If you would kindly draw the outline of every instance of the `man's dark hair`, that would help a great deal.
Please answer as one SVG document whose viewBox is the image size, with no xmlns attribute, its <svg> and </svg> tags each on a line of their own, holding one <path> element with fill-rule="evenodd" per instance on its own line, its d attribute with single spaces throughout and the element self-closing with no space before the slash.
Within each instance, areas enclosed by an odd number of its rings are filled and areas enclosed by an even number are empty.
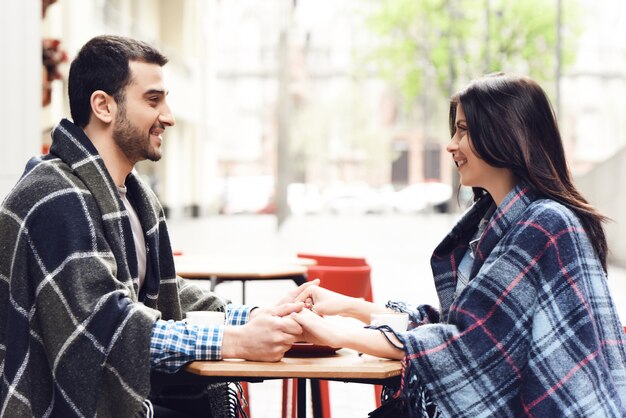
<svg viewBox="0 0 626 418">
<path fill-rule="evenodd" d="M 90 99 L 93 92 L 97 90 L 101 90 L 112 96 L 118 104 L 122 104 L 124 100 L 124 88 L 131 83 L 130 61 L 134 61 L 155 64 L 162 66 L 168 62 L 167 58 L 156 49 L 144 42 L 125 37 L 105 35 L 93 38 L 82 47 L 73 61 L 70 68 L 68 86 L 71 116 L 75 124 L 82 128 L 88 124 L 91 112 Z"/>
</svg>

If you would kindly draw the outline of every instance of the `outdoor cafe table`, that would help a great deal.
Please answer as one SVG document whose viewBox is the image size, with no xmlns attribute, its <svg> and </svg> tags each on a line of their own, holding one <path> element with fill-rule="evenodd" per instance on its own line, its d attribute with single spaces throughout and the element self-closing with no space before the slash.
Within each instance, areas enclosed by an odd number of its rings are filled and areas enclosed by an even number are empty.
<svg viewBox="0 0 626 418">
<path fill-rule="evenodd" d="M 235 381 L 256 382 L 273 379 L 287 379 L 294 378 L 298 379 L 297 400 L 297 418 L 306 418 L 306 379 L 317 379 L 374 384 L 389 384 L 399 381 L 401 373 L 401 362 L 396 360 L 389 360 L 365 355 L 359 356 L 357 352 L 349 349 L 342 349 L 331 355 L 320 357 L 284 357 L 280 362 L 260 362 L 232 359 L 217 361 L 194 361 L 185 366 L 183 370 L 177 373 L 176 380 L 173 375 L 164 377 L 162 381 L 170 380 L 173 385 L 175 380 L 187 383 L 208 383 Z"/>
<path fill-rule="evenodd" d="M 247 281 L 256 280 L 291 280 L 300 285 L 306 282 L 307 265 L 315 262 L 308 259 L 294 258 L 289 259 L 249 257 L 225 258 L 213 259 L 206 257 L 181 255 L 174 258 L 177 274 L 184 278 L 210 280 L 212 292 L 216 285 L 225 281 L 240 281 L 242 285 L 242 303 L 246 304 L 246 297 L 245 286 Z"/>
</svg>

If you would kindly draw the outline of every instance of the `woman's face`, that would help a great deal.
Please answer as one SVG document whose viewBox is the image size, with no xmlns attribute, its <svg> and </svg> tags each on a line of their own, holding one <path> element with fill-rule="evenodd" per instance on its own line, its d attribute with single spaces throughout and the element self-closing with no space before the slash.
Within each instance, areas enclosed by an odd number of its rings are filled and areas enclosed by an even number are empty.
<svg viewBox="0 0 626 418">
<path fill-rule="evenodd" d="M 456 131 L 446 148 L 452 156 L 460 176 L 460 183 L 465 186 L 470 187 L 479 187 L 488 191 L 497 201 L 503 192 L 506 195 L 512 187 L 512 174 L 510 170 L 491 166 L 477 155 L 474 152 L 471 146 L 471 141 L 465 116 L 461 103 L 458 103 L 456 110 L 456 114 L 455 123 Z"/>
</svg>

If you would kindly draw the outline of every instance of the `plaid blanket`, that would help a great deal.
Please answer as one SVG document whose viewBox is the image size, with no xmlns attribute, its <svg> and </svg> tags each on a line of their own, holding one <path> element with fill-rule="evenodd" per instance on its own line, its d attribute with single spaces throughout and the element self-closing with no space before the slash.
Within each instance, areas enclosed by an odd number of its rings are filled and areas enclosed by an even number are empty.
<svg viewBox="0 0 626 418">
<path fill-rule="evenodd" d="M 604 272 L 576 216 L 567 208 L 551 200 L 539 198 L 526 187 L 516 187 L 497 209 L 477 246 L 469 284 L 459 295 L 455 295 L 458 265 L 479 222 L 493 202 L 489 196 L 478 201 L 435 249 L 431 263 L 440 302 L 440 316 L 430 307 L 421 306 L 414 313 L 419 326 L 401 335 L 407 351 L 404 396 L 410 399 L 411 381 L 417 381 L 435 402 L 442 416 L 459 417 L 510 417 L 517 416 L 540 417 L 620 417 L 626 415 L 626 355 L 623 329 L 611 299 Z"/>
<path fill-rule="evenodd" d="M 155 195 L 133 173 L 128 176 L 126 184 L 145 233 L 147 249 L 147 268 L 145 282 L 138 294 L 138 270 L 130 221 L 113 182 L 96 150 L 83 131 L 64 119 L 53 131 L 53 142 L 50 154 L 30 161 L 23 176 L 5 200 L 0 210 L 0 362 L 0 416 L 25 417 L 130 417 L 143 413 L 143 403 L 150 391 L 149 341 L 153 323 L 158 318 L 179 320 L 188 309 L 224 310 L 224 301 L 176 277 L 170 243 L 162 209 Z"/>
</svg>

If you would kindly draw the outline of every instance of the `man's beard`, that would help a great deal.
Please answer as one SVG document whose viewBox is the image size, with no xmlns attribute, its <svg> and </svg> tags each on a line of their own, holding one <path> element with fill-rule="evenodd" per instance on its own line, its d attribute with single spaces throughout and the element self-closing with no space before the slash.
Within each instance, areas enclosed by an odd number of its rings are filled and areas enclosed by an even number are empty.
<svg viewBox="0 0 626 418">
<path fill-rule="evenodd" d="M 133 164 L 147 159 L 152 161 L 156 161 L 160 160 L 162 155 L 159 149 L 152 146 L 150 140 L 150 132 L 144 133 L 126 117 L 126 111 L 124 106 L 121 106 L 118 111 L 113 133 L 113 138 L 116 144 Z M 154 125 L 149 129 L 151 130 L 156 127 Z"/>
</svg>

